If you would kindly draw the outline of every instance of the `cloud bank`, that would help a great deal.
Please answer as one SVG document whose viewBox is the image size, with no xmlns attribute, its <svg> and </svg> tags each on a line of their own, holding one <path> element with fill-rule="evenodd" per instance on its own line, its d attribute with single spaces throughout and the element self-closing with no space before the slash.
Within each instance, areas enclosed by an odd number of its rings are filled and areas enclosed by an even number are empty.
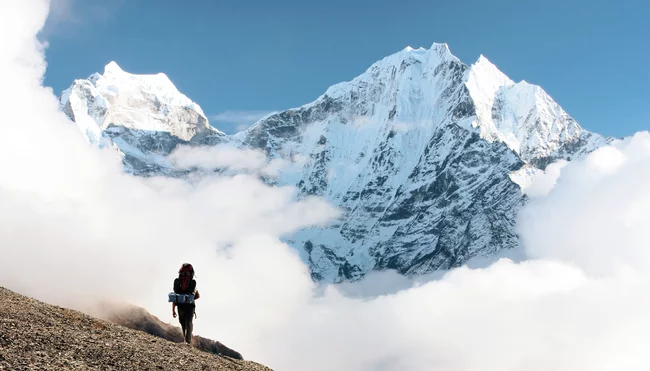
<svg viewBox="0 0 650 371">
<path fill-rule="evenodd" d="M 269 187 L 253 175 L 211 176 L 191 185 L 179 180 L 158 178 L 140 179 L 122 174 L 120 161 L 112 153 L 87 146 L 73 124 L 58 111 L 55 95 L 41 84 L 45 68 L 42 45 L 35 39 L 47 16 L 48 2 L 36 0 L 15 0 L 0 13 L 0 79 L 8 88 L 0 90 L 0 245 L 0 285 L 56 304 L 79 307 L 99 299 L 125 300 L 143 306 L 167 321 L 173 321 L 166 297 L 181 262 L 194 262 L 202 295 L 197 308 L 196 333 L 217 339 L 242 352 L 244 356 L 280 370 L 419 370 L 451 371 L 646 370 L 650 368 L 650 277 L 650 134 L 643 132 L 563 167 L 551 186 L 539 185 L 545 194 L 531 200 L 519 216 L 518 228 L 528 260 L 518 263 L 504 259 L 482 269 L 459 268 L 440 277 L 407 279 L 390 273 L 373 274 L 362 283 L 319 287 L 312 282 L 306 265 L 279 239 L 303 227 L 324 224 L 336 217 L 339 212 L 318 198 L 297 202 L 292 187 Z M 230 163 L 255 168 L 262 166 L 243 153 L 222 153 Z"/>
</svg>

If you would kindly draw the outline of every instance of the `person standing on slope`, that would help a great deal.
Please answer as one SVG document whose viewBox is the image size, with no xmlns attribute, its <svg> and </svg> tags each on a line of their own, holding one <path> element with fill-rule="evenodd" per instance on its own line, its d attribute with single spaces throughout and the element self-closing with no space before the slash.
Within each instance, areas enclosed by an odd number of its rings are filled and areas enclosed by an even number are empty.
<svg viewBox="0 0 650 371">
<path fill-rule="evenodd" d="M 194 270 L 192 265 L 188 263 L 183 263 L 179 271 L 179 277 L 174 280 L 173 290 L 174 289 L 174 294 L 193 295 L 193 299 L 188 303 L 180 303 L 172 302 L 172 313 L 174 318 L 176 318 L 176 307 L 178 307 L 178 313 L 179 321 L 181 325 L 185 342 L 189 344 L 191 343 L 193 328 L 193 318 L 195 314 L 195 305 L 194 301 L 200 297 L 198 290 L 196 290 L 196 282 L 194 279 Z"/>
</svg>

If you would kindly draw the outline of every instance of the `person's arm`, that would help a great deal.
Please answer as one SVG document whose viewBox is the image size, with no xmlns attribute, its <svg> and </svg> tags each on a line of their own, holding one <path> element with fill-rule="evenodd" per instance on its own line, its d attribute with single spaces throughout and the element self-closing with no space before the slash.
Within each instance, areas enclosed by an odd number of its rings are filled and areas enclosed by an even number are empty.
<svg viewBox="0 0 650 371">
<path fill-rule="evenodd" d="M 198 290 L 197 287 L 196 281 L 193 280 L 194 284 L 193 293 L 195 295 L 194 297 L 195 301 L 197 299 L 199 299 L 200 295 Z"/>
<path fill-rule="evenodd" d="M 172 302 L 172 312 L 173 318 L 176 318 L 176 310 L 175 312 L 176 307 L 176 303 L 174 302 Z M 175 293 L 177 293 L 177 284 L 179 280 L 177 277 L 175 280 L 174 278 L 173 291 Z"/>
</svg>

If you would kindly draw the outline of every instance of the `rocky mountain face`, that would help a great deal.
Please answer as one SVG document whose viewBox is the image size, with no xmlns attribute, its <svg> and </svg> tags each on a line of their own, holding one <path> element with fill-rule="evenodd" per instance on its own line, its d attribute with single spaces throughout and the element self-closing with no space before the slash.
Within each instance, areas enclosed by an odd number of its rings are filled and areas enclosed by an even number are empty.
<svg viewBox="0 0 650 371">
<path fill-rule="evenodd" d="M 180 144 L 211 146 L 225 143 L 264 151 L 270 159 L 302 160 L 289 171 L 281 171 L 275 182 L 298 187 L 300 196 L 318 195 L 344 210 L 344 216 L 326 228 L 305 229 L 287 239 L 311 266 L 313 279 L 331 281 L 356 279 L 375 269 L 395 269 L 404 274 L 420 274 L 459 266 L 474 256 L 487 256 L 518 245 L 514 229 L 516 213 L 527 199 L 516 182 L 531 169 L 542 169 L 554 161 L 582 156 L 605 144 L 607 139 L 583 130 L 545 91 L 524 81 L 515 83 L 482 56 L 470 66 L 452 55 L 446 44 L 435 44 L 429 49 L 407 48 L 376 63 L 357 78 L 333 86 L 312 103 L 266 117 L 248 129 L 230 137 L 210 127 L 199 107 L 177 91 L 164 75 L 139 76 L 128 74 L 111 62 L 103 74 L 77 81 L 61 95 L 61 107 L 93 144 L 113 146 L 123 158 L 126 170 L 137 175 L 159 174 L 184 177 L 187 173 L 175 169 L 165 157 Z"/>
</svg>

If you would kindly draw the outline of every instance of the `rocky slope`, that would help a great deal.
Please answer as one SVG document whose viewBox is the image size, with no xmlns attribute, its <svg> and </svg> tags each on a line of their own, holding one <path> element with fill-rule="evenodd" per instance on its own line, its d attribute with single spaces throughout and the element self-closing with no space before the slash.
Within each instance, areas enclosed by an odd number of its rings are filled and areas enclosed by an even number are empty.
<svg viewBox="0 0 650 371">
<path fill-rule="evenodd" d="M 516 182 L 560 159 L 570 160 L 602 146 L 608 140 L 584 130 L 541 88 L 523 81 L 515 83 L 482 56 L 472 65 L 464 64 L 450 52 L 446 44 L 435 44 L 429 49 L 407 48 L 376 63 L 355 79 L 332 86 L 314 102 L 266 117 L 247 130 L 230 137 L 206 127 L 199 109 L 184 100 L 166 104 L 189 114 L 160 116 L 157 102 L 165 101 L 149 88 L 155 83 L 136 82 L 149 76 L 113 78 L 116 65 L 109 63 L 103 76 L 93 75 L 89 80 L 78 80 L 61 96 L 61 106 L 94 144 L 100 136 L 122 152 L 126 169 L 136 174 L 162 174 L 180 176 L 186 174 L 171 165 L 164 157 L 179 144 L 210 145 L 224 143 L 263 150 L 269 158 L 295 161 L 275 181 L 279 184 L 296 185 L 300 196 L 319 195 L 344 210 L 344 217 L 328 227 L 303 230 L 288 239 L 311 266 L 314 279 L 332 281 L 359 278 L 371 270 L 389 268 L 408 274 L 419 274 L 459 266 L 474 256 L 487 256 L 517 246 L 518 240 L 514 231 L 515 215 L 526 199 Z M 114 112 L 146 112 L 146 119 L 131 115 L 131 122 Z M 111 84 L 123 85 L 122 79 L 132 83 L 128 89 L 104 87 Z M 112 107 L 104 112 L 100 97 L 106 97 Z"/>
<path fill-rule="evenodd" d="M 97 317 L 128 328 L 141 331 L 154 336 L 176 343 L 183 343 L 184 339 L 181 328 L 162 321 L 143 308 L 127 304 L 102 303 L 89 313 L 96 315 Z M 200 350 L 214 354 L 221 355 L 236 359 L 243 359 L 241 354 L 219 342 L 199 336 L 193 334 L 192 345 Z"/>
<path fill-rule="evenodd" d="M 15 370 L 213 370 L 263 371 L 271 369 L 253 362 L 217 356 L 183 344 L 174 343 L 139 331 L 133 330 L 71 310 L 49 305 L 15 293 L 0 287 L 0 369 Z"/>
</svg>

